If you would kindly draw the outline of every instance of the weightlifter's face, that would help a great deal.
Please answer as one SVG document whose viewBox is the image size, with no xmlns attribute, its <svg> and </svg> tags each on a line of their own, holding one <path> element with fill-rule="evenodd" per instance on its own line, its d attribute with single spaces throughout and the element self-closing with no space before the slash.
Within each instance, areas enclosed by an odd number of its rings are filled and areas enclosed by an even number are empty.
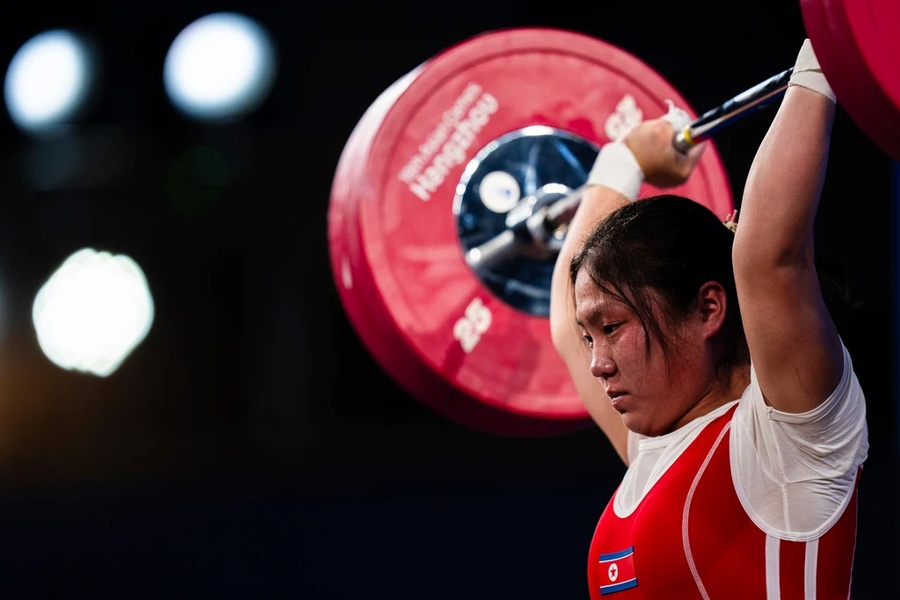
<svg viewBox="0 0 900 600">
<path fill-rule="evenodd" d="M 590 355 L 590 371 L 601 383 L 613 408 L 621 415 L 626 426 L 633 431 L 650 436 L 661 435 L 672 431 L 678 421 L 699 400 L 697 391 L 702 388 L 702 340 L 693 342 L 689 330 L 670 333 L 676 341 L 673 355 L 668 362 L 658 341 L 652 335 L 648 350 L 647 335 L 638 318 L 625 304 L 599 289 L 583 271 L 577 275 L 574 289 L 576 320 Z"/>
</svg>

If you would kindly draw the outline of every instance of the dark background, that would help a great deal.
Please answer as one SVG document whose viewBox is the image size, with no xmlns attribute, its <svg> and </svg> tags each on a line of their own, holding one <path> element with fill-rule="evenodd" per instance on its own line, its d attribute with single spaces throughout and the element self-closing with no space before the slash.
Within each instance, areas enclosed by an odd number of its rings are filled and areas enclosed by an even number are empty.
<svg viewBox="0 0 900 600">
<path fill-rule="evenodd" d="M 654 67 L 700 112 L 792 65 L 805 33 L 799 3 L 769 0 L 733 7 L 705 0 L 682 3 L 590 2 L 528 6 L 520 2 L 386 3 L 118 2 L 95 0 L 58 6 L 20 2 L 0 18 L 0 63 L 7 62 L 30 36 L 56 26 L 90 30 L 106 51 L 103 94 L 75 140 L 80 167 L 60 185 L 35 190 L 32 167 L 67 151 L 28 139 L 0 114 L 0 549 L 0 596 L 10 598 L 87 597 L 141 598 L 490 599 L 587 598 L 586 553 L 597 518 L 625 469 L 596 429 L 550 438 L 508 438 L 466 428 L 434 413 L 387 376 L 359 341 L 341 306 L 329 270 L 326 218 L 333 173 L 348 135 L 369 104 L 391 83 L 440 51 L 477 33 L 508 27 L 541 26 L 576 30 L 615 43 Z M 871 450 L 862 483 L 854 590 L 856 599 L 897 597 L 897 465 L 893 230 L 898 167 L 839 110 L 818 232 L 822 258 L 841 270 L 860 304 L 835 313 L 868 398 Z M 113 376 L 103 380 L 57 369 L 42 356 L 29 319 L 34 292 L 65 256 L 86 245 L 130 254 L 144 267 L 154 295 L 157 317 L 147 338 Z M 167 105 L 161 85 L 161 64 L 170 41 L 184 25 L 210 11 L 237 10 L 255 18 L 273 34 L 279 53 L 279 76 L 268 102 L 242 123 L 214 130 L 190 124 Z M 192 207 L 174 201 L 166 186 L 175 166 L 199 143 L 219 148 L 231 167 L 228 186 L 187 189 L 209 203 Z M 736 199 L 771 113 L 759 113 L 718 135 L 716 141 Z"/>
</svg>

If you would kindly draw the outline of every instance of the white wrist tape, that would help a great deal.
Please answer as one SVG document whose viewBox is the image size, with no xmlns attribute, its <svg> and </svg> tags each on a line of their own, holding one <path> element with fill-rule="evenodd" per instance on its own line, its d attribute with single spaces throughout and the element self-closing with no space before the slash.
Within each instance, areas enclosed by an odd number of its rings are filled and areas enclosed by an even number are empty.
<svg viewBox="0 0 900 600">
<path fill-rule="evenodd" d="M 644 179 L 644 175 L 633 153 L 623 141 L 613 141 L 604 145 L 596 158 L 588 177 L 587 184 L 601 185 L 614 190 L 625 196 L 631 201 L 635 200 L 642 184 Z"/>
<path fill-rule="evenodd" d="M 803 43 L 799 52 L 788 85 L 795 85 L 815 91 L 829 98 L 832 102 L 836 102 L 836 97 L 820 66 L 808 37 Z"/>
</svg>

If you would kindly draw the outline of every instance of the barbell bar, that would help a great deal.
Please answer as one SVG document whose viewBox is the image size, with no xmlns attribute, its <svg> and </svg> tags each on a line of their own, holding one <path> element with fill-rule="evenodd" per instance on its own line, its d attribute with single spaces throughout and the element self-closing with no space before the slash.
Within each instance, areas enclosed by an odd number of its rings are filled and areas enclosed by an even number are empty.
<svg viewBox="0 0 900 600">
<path fill-rule="evenodd" d="M 480 245 L 466 251 L 465 256 L 467 264 L 474 269 L 494 266 L 500 261 L 508 259 L 517 252 L 524 252 L 550 260 L 557 254 L 565 235 L 565 228 L 575 214 L 586 186 L 582 184 L 574 190 L 535 209 L 527 210 L 533 203 L 527 197 L 519 202 L 521 209 L 510 211 L 517 216 L 508 222 L 507 229 Z M 673 135 L 673 147 L 684 153 L 693 146 L 711 138 L 719 131 L 735 123 L 755 110 L 765 108 L 780 99 L 787 87 L 793 68 L 788 68 L 751 87 L 701 115 Z"/>
</svg>

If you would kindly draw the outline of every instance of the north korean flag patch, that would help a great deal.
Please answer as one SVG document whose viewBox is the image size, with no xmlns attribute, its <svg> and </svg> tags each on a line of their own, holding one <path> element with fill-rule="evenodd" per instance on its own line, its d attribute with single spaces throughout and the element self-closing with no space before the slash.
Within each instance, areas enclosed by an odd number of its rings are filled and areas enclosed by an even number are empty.
<svg viewBox="0 0 900 600">
<path fill-rule="evenodd" d="M 626 590 L 637 586 L 638 582 L 635 574 L 633 560 L 634 550 L 633 546 L 614 553 L 599 554 L 599 571 L 600 593 L 604 595 Z"/>
</svg>

